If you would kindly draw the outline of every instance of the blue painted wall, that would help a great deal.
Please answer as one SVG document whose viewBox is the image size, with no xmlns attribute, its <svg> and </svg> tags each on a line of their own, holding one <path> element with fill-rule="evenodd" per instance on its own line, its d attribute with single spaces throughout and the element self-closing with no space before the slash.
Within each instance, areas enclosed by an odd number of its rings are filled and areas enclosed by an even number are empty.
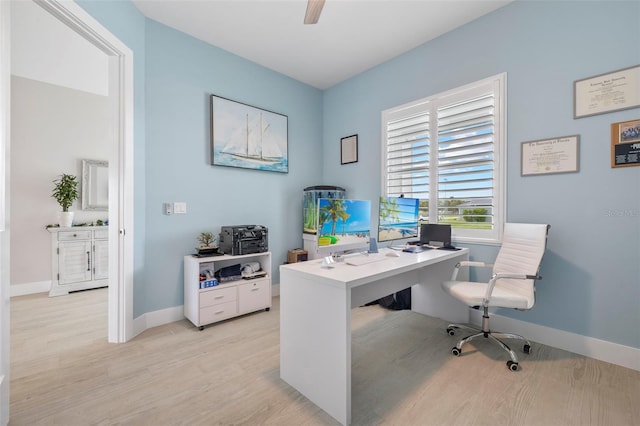
<svg viewBox="0 0 640 426">
<path fill-rule="evenodd" d="M 381 111 L 503 72 L 507 72 L 507 136 L 508 140 L 507 217 L 508 221 L 548 223 L 552 225 L 547 253 L 542 266 L 543 280 L 538 283 L 536 307 L 527 312 L 504 310 L 502 314 L 530 322 L 640 348 L 640 196 L 640 167 L 610 169 L 610 123 L 640 118 L 638 109 L 573 120 L 573 81 L 640 63 L 640 3 L 623 1 L 565 2 L 518 1 L 324 92 L 324 179 L 344 185 L 351 197 L 374 199 L 380 194 Z M 580 134 L 580 172 L 571 174 L 520 177 L 520 142 Z M 359 133 L 359 163 L 340 166 L 339 137 Z M 493 261 L 498 247 L 471 245 L 471 257 L 477 260 Z"/>
<path fill-rule="evenodd" d="M 302 188 L 321 182 L 321 164 L 314 160 L 322 156 L 322 92 L 318 90 L 212 46 L 149 19 L 146 25 L 146 200 L 146 280 L 145 312 L 183 304 L 183 255 L 194 253 L 199 233 L 203 231 L 219 232 L 221 225 L 262 224 L 269 228 L 269 247 L 272 254 L 273 282 L 279 282 L 278 265 L 286 262 L 287 250 L 301 246 L 302 224 Z M 210 165 L 210 93 L 288 116 L 289 173 L 267 172 Z M 182 201 L 187 202 L 188 214 L 167 216 L 162 213 L 162 204 L 168 201 Z"/>
<path fill-rule="evenodd" d="M 508 73 L 508 221 L 550 222 L 552 228 L 534 310 L 527 312 L 506 311 L 502 314 L 538 324 L 640 348 L 640 177 L 640 168 L 610 169 L 610 123 L 640 118 L 638 109 L 573 120 L 572 115 L 573 81 L 640 63 L 640 3 L 627 1 L 555 2 L 518 1 L 336 86 L 322 92 L 147 19 L 128 1 L 81 1 L 81 5 L 135 51 L 135 269 L 134 316 L 182 304 L 182 256 L 191 253 L 201 230 L 219 231 L 220 225 L 255 223 L 268 225 L 275 272 L 289 249 L 300 246 L 302 188 L 316 184 L 344 185 L 350 197 L 376 200 L 380 193 L 380 114 L 382 110 L 500 73 Z M 209 94 L 215 94 L 288 115 L 290 172 L 282 174 L 209 166 Z M 520 142 L 572 134 L 580 134 L 580 172 L 574 174 L 520 177 Z M 340 166 L 339 138 L 359 134 L 359 162 Z M 186 201 L 188 215 L 163 216 L 162 202 Z M 492 261 L 498 247 L 472 245 L 472 258 Z"/>
</svg>

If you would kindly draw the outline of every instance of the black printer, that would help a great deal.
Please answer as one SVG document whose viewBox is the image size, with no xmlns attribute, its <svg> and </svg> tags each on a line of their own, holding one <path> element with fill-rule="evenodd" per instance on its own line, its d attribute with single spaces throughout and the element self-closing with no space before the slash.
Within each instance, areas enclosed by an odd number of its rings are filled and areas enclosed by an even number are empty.
<svg viewBox="0 0 640 426">
<path fill-rule="evenodd" d="M 231 255 L 239 255 L 268 252 L 268 230 L 265 226 L 259 225 L 238 225 L 236 226 L 222 226 L 220 235 L 219 248 L 223 253 Z"/>
</svg>

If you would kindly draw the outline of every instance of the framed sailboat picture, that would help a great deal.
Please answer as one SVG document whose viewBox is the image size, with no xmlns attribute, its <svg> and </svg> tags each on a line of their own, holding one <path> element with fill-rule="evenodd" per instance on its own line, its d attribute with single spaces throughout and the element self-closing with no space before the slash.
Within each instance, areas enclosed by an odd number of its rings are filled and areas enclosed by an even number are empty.
<svg viewBox="0 0 640 426">
<path fill-rule="evenodd" d="M 288 117 L 284 115 L 216 96 L 211 94 L 211 161 L 213 165 L 225 166 L 288 173 Z"/>
</svg>

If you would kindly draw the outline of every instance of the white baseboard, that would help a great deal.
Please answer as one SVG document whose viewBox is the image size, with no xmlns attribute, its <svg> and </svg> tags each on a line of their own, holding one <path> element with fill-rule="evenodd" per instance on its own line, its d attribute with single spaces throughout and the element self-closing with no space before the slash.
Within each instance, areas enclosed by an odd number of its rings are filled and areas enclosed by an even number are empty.
<svg viewBox="0 0 640 426">
<path fill-rule="evenodd" d="M 35 282 L 19 284 L 11 285 L 9 286 L 10 290 L 10 297 L 13 297 L 26 295 L 45 292 L 49 292 L 51 287 L 51 281 L 42 281 L 40 282 Z"/>
<path fill-rule="evenodd" d="M 491 314 L 491 329 L 519 334 L 530 340 L 543 344 L 628 368 L 640 371 L 640 349 L 577 334 L 544 326 L 526 322 L 495 314 Z M 482 319 L 482 311 L 470 309 L 470 323 L 480 326 Z"/>
<path fill-rule="evenodd" d="M 272 287 L 272 297 L 276 297 L 279 296 L 280 292 L 280 285 L 278 284 L 273 284 Z"/>
<path fill-rule="evenodd" d="M 134 319 L 133 323 L 133 336 L 136 336 L 147 329 L 184 319 L 184 312 L 183 305 L 173 307 L 146 313 Z"/>
</svg>

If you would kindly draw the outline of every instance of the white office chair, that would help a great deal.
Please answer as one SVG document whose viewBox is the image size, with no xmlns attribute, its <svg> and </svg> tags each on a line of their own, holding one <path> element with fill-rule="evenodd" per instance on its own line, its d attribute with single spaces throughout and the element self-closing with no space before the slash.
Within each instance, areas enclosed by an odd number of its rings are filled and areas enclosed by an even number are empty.
<svg viewBox="0 0 640 426">
<path fill-rule="evenodd" d="M 493 307 L 510 308 L 521 310 L 531 309 L 535 301 L 535 279 L 542 279 L 538 274 L 540 265 L 546 246 L 549 225 L 539 224 L 505 223 L 503 242 L 494 264 L 488 264 L 483 262 L 465 261 L 456 265 L 451 281 L 442 282 L 442 287 L 447 293 L 471 307 L 483 307 L 484 311 L 481 329 L 459 324 L 450 324 L 446 331 L 451 335 L 455 335 L 455 329 L 462 328 L 471 330 L 477 333 L 461 339 L 451 351 L 453 355 L 460 356 L 464 344 L 479 337 L 484 337 L 497 344 L 509 353 L 511 359 L 506 363 L 509 369 L 516 372 L 519 368 L 517 354 L 498 338 L 520 339 L 525 342 L 523 351 L 530 354 L 531 344 L 527 339 L 519 335 L 507 333 L 497 333 L 490 331 L 488 310 Z M 455 281 L 461 267 L 493 267 L 491 280 L 487 283 L 461 281 Z"/>
</svg>

